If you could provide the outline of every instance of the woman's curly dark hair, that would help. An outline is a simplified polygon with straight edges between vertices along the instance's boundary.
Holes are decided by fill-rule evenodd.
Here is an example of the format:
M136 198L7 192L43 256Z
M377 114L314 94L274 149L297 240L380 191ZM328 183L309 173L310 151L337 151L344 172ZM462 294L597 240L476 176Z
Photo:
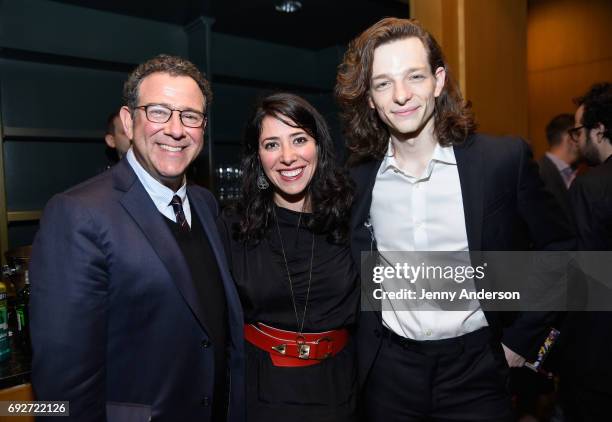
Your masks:
M339 244L348 242L350 209L353 197L353 187L344 169L336 165L333 142L327 125L324 119L314 107L301 97L288 93L277 93L265 97L256 105L245 131L242 162L243 182L241 190L242 198L236 207L240 222L234 226L234 234L238 239L251 243L256 243L263 238L273 223L274 188L271 182L268 189L260 190L257 185L257 180L261 167L259 155L259 140L264 118L269 116L280 120L284 123L302 129L315 139L317 150L317 163L315 172L307 188L307 193L313 217L308 220L308 228L316 233L327 234L330 242Z
M338 69L335 91L336 99L341 109L341 118L343 122L345 135L351 152L350 162L355 163L371 158L381 159L387 150L390 133L385 123L381 121L376 111L370 108L368 103L374 51L380 45L408 38L415 37L421 40L427 53L431 72L434 73L437 68L442 67L446 70L445 84L442 93L435 99L434 124L434 131L439 143L443 146L461 143L475 130L476 126L469 103L463 100L458 86L452 77L440 47L432 35L428 32L415 19L384 18L366 30L351 42Z

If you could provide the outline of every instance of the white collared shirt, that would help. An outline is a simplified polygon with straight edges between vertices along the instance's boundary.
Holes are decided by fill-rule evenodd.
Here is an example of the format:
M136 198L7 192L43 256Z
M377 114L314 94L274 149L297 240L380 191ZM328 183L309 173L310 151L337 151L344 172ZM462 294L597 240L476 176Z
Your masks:
M191 213L190 206L186 191L186 183L184 179L181 187L175 192L151 176L142 166L138 161L135 156L132 148L130 148L125 157L145 189L153 201L159 212L172 221L176 222L176 217L173 208L170 203L174 195L178 195L181 199L183 206L183 210L186 220L191 228Z
M385 251L469 251L460 181L453 146L442 147L437 143L432 156L422 175L416 176L405 173L398 165L393 155L391 143L378 171L372 194L370 217L378 249L383 255ZM476 309L463 311L402 311L382 310L383 324L398 335L418 340L433 340L460 336L488 325L479 304ZM383 304L383 309L390 309Z

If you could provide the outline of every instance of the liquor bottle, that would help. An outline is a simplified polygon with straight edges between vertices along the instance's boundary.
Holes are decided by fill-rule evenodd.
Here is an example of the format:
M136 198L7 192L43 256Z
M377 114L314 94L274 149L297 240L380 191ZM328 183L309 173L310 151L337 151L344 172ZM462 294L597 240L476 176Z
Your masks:
M25 279L24 287L18 292L16 304L17 324L18 334L22 348L26 353L30 352L29 320L29 314L28 310L30 294L29 272L26 268L24 275Z
M16 288L14 282L17 277L17 268L11 267L5 264L2 268L2 277L5 284L7 297L7 310L8 332L9 341L12 349L13 350L18 347L19 338L18 337L18 326L16 312L16 305L17 299Z
M4 281L0 280L0 361L4 361L10 358L11 351L8 333L8 326L7 303L7 289Z

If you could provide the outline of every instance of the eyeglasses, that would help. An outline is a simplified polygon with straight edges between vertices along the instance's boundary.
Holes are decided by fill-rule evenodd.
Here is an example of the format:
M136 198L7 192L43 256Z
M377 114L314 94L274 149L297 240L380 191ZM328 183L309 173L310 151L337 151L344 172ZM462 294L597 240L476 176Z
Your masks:
M580 126L568 129L568 132L571 138L576 142L578 142L580 138L580 131L585 127L582 125Z
M191 110L185 110L173 109L161 104L148 104L150 105L137 106L136 109L144 109L148 121L155 123L165 123L169 121L174 111L179 112L180 119L183 125L187 127L194 128L202 127L206 120L205 114Z

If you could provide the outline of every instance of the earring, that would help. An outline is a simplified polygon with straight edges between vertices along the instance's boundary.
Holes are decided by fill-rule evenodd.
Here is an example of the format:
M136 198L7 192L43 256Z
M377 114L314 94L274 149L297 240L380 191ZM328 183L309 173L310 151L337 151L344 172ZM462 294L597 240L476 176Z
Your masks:
M269 184L263 172L260 167L258 171L257 181L257 185L258 189L263 190L265 190L269 188Z

